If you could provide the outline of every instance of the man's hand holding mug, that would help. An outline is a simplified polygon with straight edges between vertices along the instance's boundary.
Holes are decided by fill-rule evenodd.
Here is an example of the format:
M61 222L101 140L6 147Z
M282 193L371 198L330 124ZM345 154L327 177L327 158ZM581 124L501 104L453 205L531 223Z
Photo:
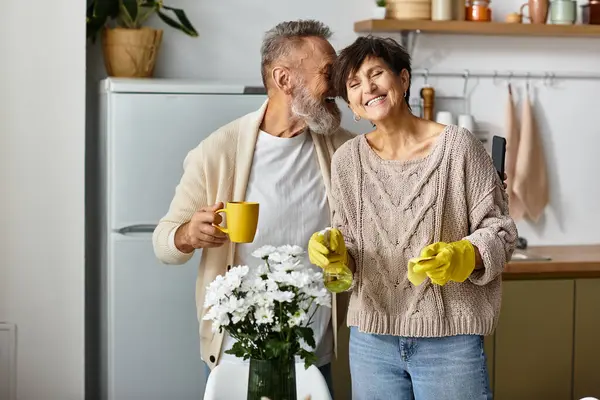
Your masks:
M190 221L180 226L175 235L175 245L181 252L190 253L195 249L221 247L228 239L236 243L252 243L257 229L259 210L259 204L250 202L228 202L225 208L221 201L212 206L204 207L194 214ZM219 213L227 213L227 227L218 226L224 221Z

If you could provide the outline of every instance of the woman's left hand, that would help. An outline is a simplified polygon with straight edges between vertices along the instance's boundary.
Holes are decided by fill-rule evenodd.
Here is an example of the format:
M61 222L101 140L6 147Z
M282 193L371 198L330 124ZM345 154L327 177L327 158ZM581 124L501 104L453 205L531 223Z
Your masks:
M331 263L340 262L347 266L348 261L348 257L343 235L337 228L331 228L326 235L324 232L315 232L310 238L308 246L308 253L310 262L315 265L321 268L327 268Z
M449 281L464 282L471 274L476 266L476 254L474 246L467 240L463 240L449 243L439 242L430 245L421 250L420 257L410 260L412 270L414 274L426 274L433 283L443 286ZM409 280L411 278L409 273Z

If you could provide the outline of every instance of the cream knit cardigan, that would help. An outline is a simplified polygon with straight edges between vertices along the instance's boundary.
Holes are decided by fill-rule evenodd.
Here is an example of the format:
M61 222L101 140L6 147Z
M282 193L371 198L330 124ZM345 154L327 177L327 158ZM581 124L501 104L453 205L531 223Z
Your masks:
M182 264L190 260L193 255L180 252L169 244L169 235L180 226L191 219L192 215L202 207L219 202L244 201L259 128L268 104L268 99L259 110L248 114L218 129L187 154L183 164L184 172L167 213L160 221L153 235L153 244L155 253L158 259L167 264ZM202 320L205 311L203 306L206 286L218 276L226 272L228 265L233 265L235 253L235 245L230 242L219 248L203 249L196 282L196 293L197 315L200 327L200 341L201 357L212 369L218 364L223 340L223 333L212 333L211 322ZM356 136L342 129L330 135L311 134L315 147L327 194L330 198L330 166L333 152L345 142ZM345 314L345 301L338 301L333 295L332 316L334 343L337 355L337 328L339 324L337 317L343 318Z

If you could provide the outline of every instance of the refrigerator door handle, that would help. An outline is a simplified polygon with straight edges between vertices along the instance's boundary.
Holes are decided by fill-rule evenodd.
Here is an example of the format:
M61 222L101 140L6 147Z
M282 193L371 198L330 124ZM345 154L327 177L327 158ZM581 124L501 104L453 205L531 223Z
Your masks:
M141 233L153 233L157 225L155 224L136 224L138 225L133 225L124 227L117 230L116 232L123 235Z

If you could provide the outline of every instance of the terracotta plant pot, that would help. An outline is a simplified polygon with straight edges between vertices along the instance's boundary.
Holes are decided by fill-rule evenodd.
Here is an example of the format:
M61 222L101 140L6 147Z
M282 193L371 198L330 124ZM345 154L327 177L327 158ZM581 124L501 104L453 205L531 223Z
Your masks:
M163 31L145 27L140 29L126 29L124 28L104 29L102 36L102 47L106 71L109 76L116 77L153 77L157 55L162 41Z

